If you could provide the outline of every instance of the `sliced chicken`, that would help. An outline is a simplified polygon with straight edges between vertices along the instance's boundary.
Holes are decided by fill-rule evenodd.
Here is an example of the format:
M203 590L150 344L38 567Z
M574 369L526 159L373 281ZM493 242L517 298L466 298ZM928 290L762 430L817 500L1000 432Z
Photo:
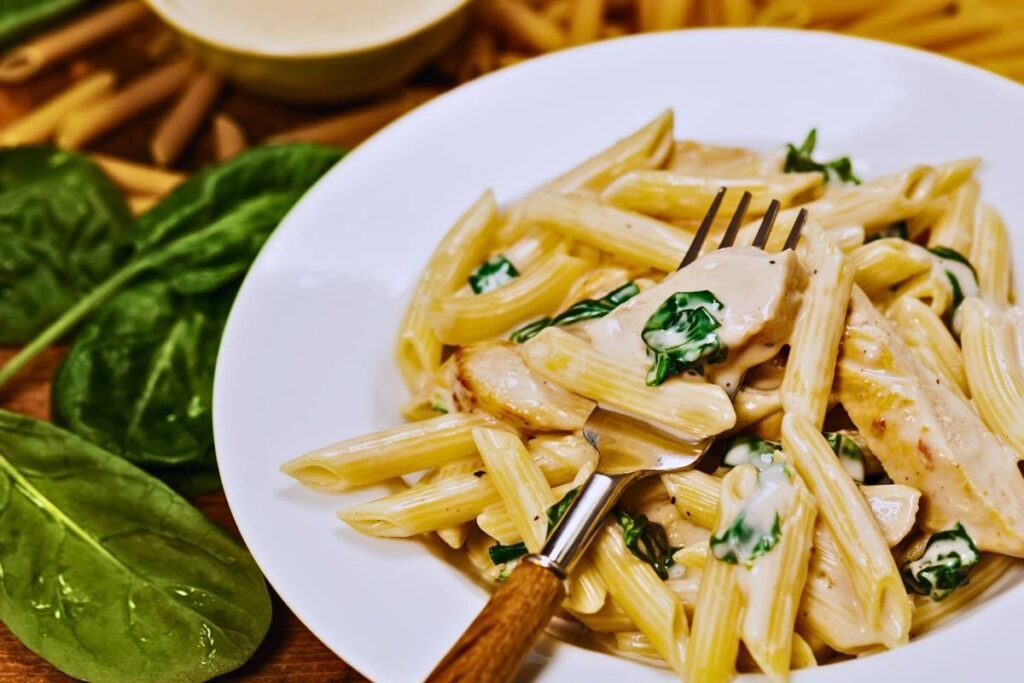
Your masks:
M894 482L907 484L922 491L922 522L931 533L946 530L961 522L979 549L1024 557L1024 480L1017 466L1019 456L991 434L969 404L945 383L941 377L918 361L884 316L880 315L863 292L855 287L840 355L838 390L840 401Z
M569 431L580 430L595 406L594 402L571 393L531 371L525 364L517 347L507 342L486 342L460 348L453 356L456 381L453 394L458 408L463 411L482 410L528 432Z
M587 324L585 330L595 348L600 352L646 369L651 362L641 334L649 318L673 293L709 290L725 307L715 316L722 325L715 331L728 350L724 363L707 365L707 376L727 390L732 389L747 369L771 359L788 339L806 281L806 275L793 251L772 254L752 247L734 247L712 252L621 305L607 316Z

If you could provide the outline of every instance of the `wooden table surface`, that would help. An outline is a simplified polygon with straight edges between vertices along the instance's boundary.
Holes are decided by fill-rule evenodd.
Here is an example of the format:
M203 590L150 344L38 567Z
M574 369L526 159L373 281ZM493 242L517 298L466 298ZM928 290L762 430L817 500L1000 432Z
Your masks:
M274 594L274 617L267 637L250 662L222 680L319 682L324 681L361 681L366 680L331 652L308 631L288 608ZM113 68L124 78L130 78L153 63L147 52L162 29L154 20L40 76L24 86L0 88L0 127L64 88L75 78L99 68ZM222 97L216 109L230 114L243 125L251 140L257 140L278 130L322 117L334 110L288 106L264 100L241 92L228 90ZM61 349L51 349L0 395L0 407L48 420L50 409L50 380L64 354ZM31 652L0 623L0 683L29 683L72 680ZM90 150L148 163L147 148L152 132L163 112L155 112L139 119L98 141ZM207 516L237 537L238 533L223 494L219 492L202 496L194 502ZM212 138L207 130L192 145L179 167L190 170L208 161L212 155ZM14 350L0 348L0 366L9 359Z

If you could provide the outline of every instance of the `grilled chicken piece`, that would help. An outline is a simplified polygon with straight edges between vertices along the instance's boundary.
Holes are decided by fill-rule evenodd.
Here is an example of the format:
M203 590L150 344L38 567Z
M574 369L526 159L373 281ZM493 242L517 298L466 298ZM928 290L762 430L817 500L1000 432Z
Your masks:
M595 406L594 402L571 393L531 371L525 364L517 347L507 342L486 342L460 348L454 355L455 378L454 397L459 409L465 411L482 410L528 432L573 431L582 429L587 418Z
M935 373L917 360L886 318L879 314L863 292L855 287L840 355L838 390L840 401L893 481L910 485L922 491L922 522L931 533L946 530L961 522L979 549L1024 557L1024 479L1016 466L1020 457L989 432L971 406Z
M586 324L585 330L598 351L621 361L635 363L645 370L651 364L641 333L650 316L674 293L708 290L724 305L717 334L729 350L725 362L707 366L707 377L726 389L731 389L747 369L774 357L788 339L806 283L806 275L793 251L773 254L751 247L735 247L712 252L621 305L605 317Z

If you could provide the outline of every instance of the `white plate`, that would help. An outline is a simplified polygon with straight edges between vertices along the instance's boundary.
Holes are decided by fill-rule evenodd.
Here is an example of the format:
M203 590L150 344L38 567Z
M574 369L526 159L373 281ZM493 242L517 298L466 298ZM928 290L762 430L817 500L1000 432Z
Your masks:
M405 301L431 250L456 217L488 186L503 200L516 197L589 156L670 106L676 110L676 136L768 150L802 139L809 127L818 126L823 153L853 153L858 174L869 177L913 164L980 154L984 198L1003 212L1014 229L1015 267L1024 268L1024 202L1020 170L1024 152L1024 88L979 70L917 51L819 33L758 30L701 30L628 38L555 54L483 78L429 103L362 145L315 187L279 228L252 269L235 304L221 348L216 378L214 419L219 465L231 509L247 544L273 586L304 623L336 653L372 679L384 682L421 680L483 605L486 593L421 542L369 539L345 527L333 515L339 507L383 493L382 488L343 495L326 495L304 489L277 470L284 460L325 443L400 423L398 407L405 394L392 360L393 339ZM796 681L913 680L925 670L940 673L939 680L982 680L1019 666L1019 621L1024 609L1024 587L1018 585L944 629L903 649L798 674ZM548 658L533 658L542 680L673 680L669 672L552 641L541 646Z

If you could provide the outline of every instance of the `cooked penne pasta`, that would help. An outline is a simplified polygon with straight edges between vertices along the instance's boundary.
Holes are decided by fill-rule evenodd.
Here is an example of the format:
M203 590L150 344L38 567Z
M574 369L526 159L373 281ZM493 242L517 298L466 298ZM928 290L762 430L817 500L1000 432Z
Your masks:
M953 249L962 254L969 254L971 246L976 214L978 209L979 186L976 181L971 180L964 183L954 191L951 201L946 211L932 229L928 243L929 247L945 247Z
M977 272L979 288L983 297L994 304L1004 304L1009 303L1012 277L1011 268L1011 251L1009 239L1004 222L996 210L989 205L982 205L977 219L970 255L970 260Z
M150 155L159 166L169 166L175 162L196 133L220 93L222 82L220 76L209 70L203 70L195 75L183 91L181 97L158 128L150 145Z
M855 282L870 297L874 299L887 295L893 287L914 276L930 270L933 265L933 259L926 249L909 241L895 238L886 238L867 243L852 251L849 255L850 264L855 272Z

